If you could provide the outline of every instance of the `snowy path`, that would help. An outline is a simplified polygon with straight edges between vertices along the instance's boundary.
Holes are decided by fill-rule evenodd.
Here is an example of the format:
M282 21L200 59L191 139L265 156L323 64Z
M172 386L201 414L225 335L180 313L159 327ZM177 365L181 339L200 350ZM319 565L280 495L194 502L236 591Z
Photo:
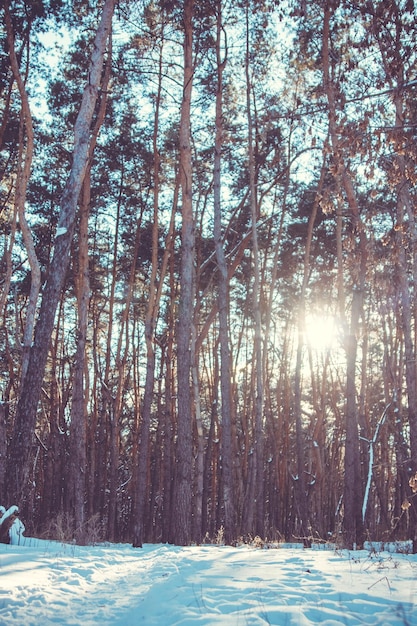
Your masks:
M417 555L381 554L370 556L368 552L339 552L286 549L257 550L245 547L237 548L210 546L180 548L166 545L147 545L141 550L135 550L127 545L80 547L33 540L31 546L0 546L0 622L1 626L96 625L130 626L144 624L148 626L220 625L224 626L299 625L321 624L325 626L348 625L400 625L417 626Z

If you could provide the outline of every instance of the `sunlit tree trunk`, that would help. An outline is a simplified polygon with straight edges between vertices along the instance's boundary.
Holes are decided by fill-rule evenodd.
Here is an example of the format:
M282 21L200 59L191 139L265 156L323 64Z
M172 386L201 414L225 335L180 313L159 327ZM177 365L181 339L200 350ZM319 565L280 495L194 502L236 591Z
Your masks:
M6 196L7 200L2 208L2 217L8 225L8 236L3 247L2 263L3 273L0 283L0 318L6 321L7 303L12 279L13 269L12 254L16 238L17 227L18 207L17 202L11 200L14 181L10 181L8 190ZM7 127L10 121L11 106L11 102L15 79L16 70L11 73L8 85L7 94L3 99L2 118L0 128L0 149L3 149ZM10 15L9 3L5 1L4 6L5 15L4 19L6 30L13 40L8 44L10 49L9 55L15 55L14 44L14 38ZM18 153L19 164L21 161L21 151L19 148ZM5 185L3 179L1 184Z
M14 430L9 449L7 478L9 499L23 504L22 499L27 489L30 463L30 454L42 384L56 311L62 293L70 258L70 250L75 227L75 219L77 204L89 158L90 127L101 82L104 57L112 20L115 0L106 0L103 9L92 52L87 84L84 91L81 105L74 128L74 144L72 166L61 200L60 215L55 240L54 252L45 286L29 359L28 369L17 406Z
M28 257L31 273L31 284L28 303L26 311L26 317L22 345L22 364L21 377L22 385L28 367L29 353L32 342L37 304L41 283L41 276L40 265L36 253L33 238L26 218L25 207L27 188L31 171L34 148L34 135L32 119L28 96L25 87L24 81L21 75L15 48L14 36L9 7L9 2L5 0L4 9L10 62L14 78L16 82L21 100L21 106L19 136L18 167L16 179L16 186L15 203L19 219L19 223Z
M69 486L74 514L75 536L77 543L84 544L86 540L86 479L88 474L86 449L87 441L87 389L85 383L85 375L87 363L86 347L87 343L89 303L90 294L88 229L90 208L91 190L91 165L99 131L104 119L107 101L107 90L110 78L111 64L111 45L109 47L102 87L102 95L98 114L93 131L89 151L90 158L87 167L80 198L80 222L79 229L78 274L76 283L77 297L77 320L78 330L74 370L74 374L71 413L70 438L70 461L71 459Z

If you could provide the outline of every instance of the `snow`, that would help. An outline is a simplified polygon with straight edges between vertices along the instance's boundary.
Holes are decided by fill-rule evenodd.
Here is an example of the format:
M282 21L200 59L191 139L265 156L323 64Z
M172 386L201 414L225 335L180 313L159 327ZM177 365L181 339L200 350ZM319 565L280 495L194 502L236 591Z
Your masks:
M20 545L23 539L24 539L23 535L25 530L25 527L19 518L16 518L13 523L9 530L10 544Z
M350 551L304 549L296 547L261 549L245 545L237 548L215 545L180 547L161 544L147 544L140 550L126 544L109 544L85 547L23 537L24 545L0 545L0 625L33 626L56 624L77 626L106 625L123 626L136 625L180 626L197 625L211 626L312 625L417 625L417 555L372 551Z
M9 519L12 518L10 527L3 534L1 532L2 536L8 536L9 543L19 545L24 538L25 525L21 521L18 516L19 510L16 505L11 506L7 511L4 506L0 505L0 532L3 528L3 524L7 524ZM5 525L4 529L7 527Z

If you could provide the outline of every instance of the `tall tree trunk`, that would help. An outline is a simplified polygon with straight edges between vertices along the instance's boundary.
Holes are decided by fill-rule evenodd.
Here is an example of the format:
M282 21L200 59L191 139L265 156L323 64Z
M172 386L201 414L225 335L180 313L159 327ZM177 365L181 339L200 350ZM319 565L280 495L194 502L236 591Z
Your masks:
M411 458L407 463L401 422L396 419L398 480L400 484L398 492L403 491L402 479L408 474L408 480L417 470L417 378L416 355L416 316L415 287L417 279L417 233L415 211L415 204L411 191L412 180L410 174L415 168L413 156L408 160L410 152L410 126L414 114L412 97L407 107L407 93L403 88L410 78L410 56L406 48L410 30L410 24L401 7L401 3L392 0L389 11L382 12L380 3L368 2L364 11L372 17L372 33L378 45L386 82L390 87L395 109L395 123L392 129L392 145L394 149L394 166L388 174L388 178L396 194L395 259L397 290L400 303L401 325L404 339L405 367L410 450ZM414 497L411 501L410 529L414 540L414 551L417 552L417 508ZM410 486L406 484L407 496L412 497Z
M27 490L30 464L30 454L42 384L57 307L61 296L70 259L70 251L75 225L76 208L89 157L90 128L101 81L104 57L113 15L115 0L106 0L94 43L88 75L89 79L84 91L81 105L74 128L74 145L72 167L61 200L60 215L55 240L54 252L44 290L26 375L17 406L14 430L9 449L7 469L7 480L9 499L24 505L23 497Z
M75 537L77 544L84 544L86 539L85 533L86 527L86 493L87 461L86 447L87 443L87 403L85 383L87 334L90 287L89 275L88 232L91 192L91 168L93 155L100 128L104 120L107 102L107 90L110 78L111 68L111 35L102 87L102 94L99 110L92 134L89 151L89 161L87 166L82 188L80 208L78 267L78 276L76 281L77 299L77 340L75 361L71 413L70 438L70 456L71 464L70 469L69 486L74 514Z
M309 219L304 257L302 286L299 300L298 321L298 338L294 382L294 414L296 429L297 475L295 491L300 520L300 533L307 545L309 542L308 536L309 532L308 506L305 473L306 454L302 424L302 373L305 327L306 303L306 295L310 271L310 259L313 231L327 167L325 155L317 192Z
M161 159L159 149L160 107L161 103L163 74L163 56L164 24L161 28L161 45L159 61L158 86L156 97L153 136L153 214L151 271L148 300L145 317L146 367L146 371L141 420L139 427L138 458L134 460L135 476L134 483L136 492L133 498L133 547L141 547L144 540L146 497L148 488L147 480L150 451L150 440L151 414L154 391L155 367L155 329L164 282L172 250L178 195L178 181L176 184L170 222L166 239L165 249L158 277L159 206L160 176ZM166 430L165 434L169 442L171 428L166 428L166 421L163 426ZM163 500L165 506L168 495L164 489ZM164 442L170 449L170 445L164 438ZM162 474L166 475L164 463Z
M6 403L1 396L0 399L0 502L6 502L4 490L6 471L7 438L6 411L8 407L6 407Z
M173 366L174 355L175 333L174 327L175 323L175 313L174 309L175 305L175 272L174 255L172 254L170 258L169 277L169 284L171 295L170 302L167 313L167 319L165 365L165 413L163 417L162 428L164 429L163 468L164 477L163 482L163 516L162 541L171 541L173 537L172 527L173 513L172 515L174 497L175 459L174 436L175 428L174 424L175 416L175 400L176 392L175 369ZM176 201L173 206L176 207Z
M2 280L0 282L0 317L2 319L7 307L7 300L9 295L13 270L12 253L16 237L17 225L18 207L16 202L13 202L13 209L5 203L2 209L2 216L3 220L7 221L9 230L7 243L4 244L4 249L2 258L3 272ZM3 150L6 131L7 127L10 122L10 117L11 101L15 79L13 70L8 86L7 96L4 98L0 131L0 148ZM6 30L13 33L9 12L9 3L5 4L5 20ZM8 198L12 194L13 181L11 181L7 194ZM14 54L14 45L9 43L10 53ZM20 151L17 159L21 160Z
M252 101L253 87L250 75L250 36L249 13L249 1L246 6L246 44L245 63L246 97L248 132L248 149L249 197L251 218L253 278L252 303L254 322L254 352L253 359L255 371L254 396L254 434L252 464L253 480L249 481L250 487L247 494L247 531L264 537L264 517L263 513L264 505L264 443L263 420L263 371L261 318L260 301L261 297L259 248L258 243L258 211L256 178L255 171L254 138L252 112Z
M148 470L150 451L150 435L152 403L154 390L155 362L154 336L158 304L157 274L158 268L159 203L160 173L160 157L158 145L160 107L162 84L162 53L163 47L161 46L159 61L158 84L155 106L155 112L153 134L153 223L152 230L151 271L148 300L145 317L146 369L145 386L142 407L142 413L139 428L138 457L134 462L136 476L134 482L136 489L133 501L133 547L142 547L145 521L146 499L148 488ZM164 282L162 277L160 283Z
M87 469L86 464L86 407L84 381L85 353L87 334L89 296L90 288L88 266L88 226L90 195L90 179L88 171L84 180L80 213L78 266L77 289L77 342L74 369L70 432L70 473L69 480L70 502L73 509L76 541L82 546L85 542L84 534L85 526L85 478Z
M175 489L174 498L174 544L187 545L191 540L192 490L192 431L191 382L191 333L193 310L193 273L195 232L192 197L192 168L190 112L193 75L193 22L194 0L184 0L183 24L184 28L184 74L179 137L180 147L180 169L182 196L181 266L179 307L177 333L178 424L177 433Z
M397 223L396 230L398 287L400 296L405 353L405 371L407 388L408 410L408 418L410 433L411 465L409 469L411 475L417 472L417 375L415 343L413 339L413 327L416 323L413 313L413 305L409 287L408 268L406 251L408 248L411 252L412 283L415 287L417 279L417 231L414 205L410 190L410 182L407 172L407 165L405 155L407 148L400 145L395 158L398 168L399 180L396 186L397 201L396 205ZM403 128L405 117L401 91L397 89L394 93L395 115L395 128ZM402 76L398 82L402 85Z
M200 543L202 539L203 519L203 501L204 479L204 434L200 395L199 368L198 355L195 350L197 322L192 324L191 355L191 365L193 397L195 420L195 439L196 441L194 451L194 480L195 490L193 503L192 522L192 533L193 541Z
M116 212L116 222L113 243L113 255L111 269L111 278L110 293L108 299L108 306L109 312L104 374L102 381L102 395L101 418L102 447L100 451L103 495L102 502L102 516L107 509L107 530L110 537L114 535L114 530L116 506L116 491L119 448L119 427L116 408L116 396L123 386L124 368L118 368L118 377L117 392L113 381L114 369L112 365L114 346L114 324L119 248L119 234L121 226L121 213L124 178L122 173L119 189L119 194ZM131 278L128 290L128 297L131 297L132 285L135 267L132 263ZM119 332L118 350L117 355L119 358L123 334L123 326ZM130 306L127 301L125 311L127 312Z
M406 250L411 250L413 279L414 290L417 278L415 263L415 259L417 252L417 242L413 202L410 194L409 181L406 175L406 165L404 156L400 153L396 157L400 179L396 189L397 193L396 212L397 223L396 232L396 273L398 294L401 308L401 323L404 340L405 364L405 370L410 448L410 461L401 469L406 471L409 479L417 473L417 380L416 349L413 337L413 327L415 330L416 320L413 314L412 296L410 292L409 263ZM410 531L414 544L413 552L417 553L417 507L414 501L412 489L407 489L407 495L411 504ZM398 93L395 97L396 115L396 127L403 125L403 116L402 105Z
M350 547L362 541L363 535L361 504L363 499L360 468L358 413L356 393L356 366L360 318L362 314L365 288L367 248L366 236L360 218L358 205L351 177L345 165L337 121L336 112L335 86L331 75L330 48L331 41L330 24L333 8L327 4L324 9L323 34L323 71L324 87L328 101L329 119L329 133L331 141L333 162L332 166L337 188L343 190L349 207L352 226L352 238L356 239L352 277L352 302L349 329L345 323L346 331L345 343L346 355L346 391L345 422L346 428L344 494L344 531L346 544ZM338 248L339 295L344 304L343 285L343 262L341 250L342 234L339 229ZM339 205L337 218L340 230L341 208ZM341 310L342 318L345 319L345 311Z
M31 273L31 284L22 344L23 351L22 356L21 385L23 382L28 366L30 347L32 343L36 310L41 281L40 265L36 253L32 234L26 219L25 210L26 193L31 170L34 148L34 133L29 101L24 82L20 72L15 46L14 36L10 13L8 0L6 0L4 6L5 20L10 62L14 78L17 85L21 100L21 110L19 136L18 168L16 182L15 204L19 218L19 223L28 257Z
M229 325L229 281L227 263L222 239L221 178L221 162L223 143L223 74L227 57L226 41L222 44L223 27L222 20L222 0L218 0L216 11L216 50L217 72L215 125L214 174L213 192L214 198L214 236L218 275L218 305L220 352L220 370L222 437L221 446L223 499L224 505L224 539L227 544L237 539L236 530L236 509L234 491L233 462L232 421L233 417Z

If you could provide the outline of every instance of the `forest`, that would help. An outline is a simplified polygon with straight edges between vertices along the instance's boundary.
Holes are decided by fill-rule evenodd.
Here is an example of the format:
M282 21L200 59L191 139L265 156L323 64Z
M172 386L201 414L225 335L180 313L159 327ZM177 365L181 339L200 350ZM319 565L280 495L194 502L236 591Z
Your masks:
M345 547L361 546L366 539L385 541L412 539L417 552L417 204L417 12L413 0L2 0L0 40L0 505L18 506L27 531L40 537L64 532L81 545L94 537L113 542L167 542L179 545L207 542L270 541L334 542Z

